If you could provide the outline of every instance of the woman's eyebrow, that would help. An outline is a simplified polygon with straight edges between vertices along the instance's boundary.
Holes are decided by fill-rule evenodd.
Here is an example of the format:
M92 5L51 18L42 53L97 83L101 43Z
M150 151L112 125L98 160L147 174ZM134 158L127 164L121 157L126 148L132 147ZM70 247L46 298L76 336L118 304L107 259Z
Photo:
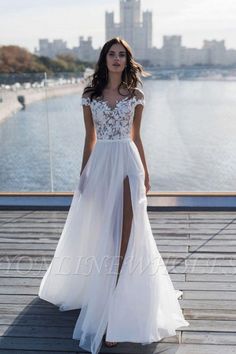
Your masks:
M115 53L116 52L112 50L108 51L111 53ZM119 53L125 53L125 51L119 51Z

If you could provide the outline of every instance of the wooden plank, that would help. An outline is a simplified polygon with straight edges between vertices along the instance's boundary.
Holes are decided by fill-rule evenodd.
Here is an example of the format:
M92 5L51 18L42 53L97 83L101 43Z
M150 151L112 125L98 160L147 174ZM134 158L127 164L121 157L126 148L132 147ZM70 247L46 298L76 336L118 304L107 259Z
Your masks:
M32 338L31 339L12 337L8 336L2 338L0 342L0 349L8 349L13 350L11 349L18 350L20 354L22 350L37 350L56 351L59 353L65 351L69 353L77 350L79 346L79 341L64 338L60 339L48 338ZM83 352L86 353L86 351Z
M36 256L43 255L41 256L48 255L53 256L54 253L53 250L42 250L40 251L36 249L32 250L20 250L14 249L4 250L0 249L0 258L1 256L12 255L16 255L20 254L21 257L25 255L30 256Z
M0 289L4 287L14 286L31 286L35 287L40 285L41 279L42 278L25 278L27 277L22 278L14 277L16 278L10 277L12 278L2 277L4 278L0 278L1 282L0 283Z
M38 338L42 337L47 338L54 338L65 339L63 338L71 339L71 334L73 327L73 323L71 324L64 323L64 326L57 326L57 322L55 321L53 326L48 327L46 331L44 326L37 326L34 324L33 326L15 325L5 326L7 325L0 325L0 336L3 336L6 331L8 331L8 337L17 337Z
M175 240L173 239L181 240L185 239L189 239L189 235L186 231L186 233L179 233L179 234L172 232L164 233L166 232L155 232L153 229L152 232L155 240L162 239L166 239L164 238Z
M227 332L228 333L216 332L196 332L185 331L182 335L182 342L185 343L200 343L207 344L222 345L220 344L227 345L236 345L236 338L235 333L231 333Z
M13 295L10 295L6 296L1 294L0 297L0 304L23 304L25 305L32 304L33 300L34 301L39 299L36 299L35 295L28 295L30 294L22 295L17 294Z
M236 228L236 224L232 224L231 221L225 222L216 222L209 223L209 220L208 220L204 223L198 221L194 223L189 223L189 228L192 230L210 229L212 230L219 231L219 232L223 229L227 228L227 230L232 229L230 230L235 230Z
M225 232L223 233L219 233L221 234L214 235L214 240L218 240L227 241L227 242L236 239L235 234L234 232L225 233ZM210 240L208 239L212 238L212 234L199 234L201 233L191 234L190 232L189 237L192 240Z
M236 311L236 300L226 301L228 300L217 300L211 301L213 300L208 300L202 299L204 300L198 299L182 299L184 300L179 300L179 302L181 306L181 308L186 309L199 309L204 310L202 309L214 310L218 310L222 309Z
M21 354L21 350L37 350L56 351L59 353L66 351L70 353L77 350L77 353L88 353L87 351L83 351L79 346L79 340L68 339L40 338L35 338L29 339L13 337L5 337L0 344L0 349L9 349L14 350L18 349ZM144 354L144 348L141 344L135 343L129 343L119 343L117 348L112 348L112 352L116 352L120 353L139 354ZM170 337L165 339L164 343L178 343L177 337ZM104 348L104 345L100 354L105 353L111 352L111 348ZM159 349L159 344L155 343L152 347L153 349L158 346Z
M236 248L229 245L230 246L221 246L223 245L216 246L205 244L201 245L203 246L189 246L189 251L192 252L203 252L210 253L208 252L215 253L225 253L236 254L235 249ZM179 246L174 246L177 247Z
M54 315L58 315L60 311L59 311L58 307L40 299L41 300L40 305L37 305L33 303L31 306L25 307L25 305L19 304L1 304L0 310L0 314L14 314L19 313L23 310L25 315L27 311L31 315L37 314L36 315L46 314L48 315L50 314L54 316Z
M201 344L197 343L199 344L182 344L178 346L178 348L172 350L171 348L167 349L167 351L158 351L154 353L172 354L176 353L177 354L234 354L236 353L235 346L233 345L218 345L220 346L214 345L207 345ZM160 347L158 349L162 350Z
M30 281L28 284L16 285L12 285L0 286L0 295L10 295L8 294L15 295L20 295L28 294L35 295L37 296L39 288L39 286L34 286L30 284ZM172 275L171 278L173 278ZM176 276L175 277L176 279Z
M217 283L212 284L214 285L201 283L203 284L199 286L199 282L190 282L189 284L184 281L184 274L173 274L169 273L170 277L174 283L175 284L184 288L187 290L199 290L197 289L206 290L213 289L218 290L222 290L224 291L228 289L232 292L235 291L236 284L229 283L228 282L226 287L224 283L220 285ZM39 286L41 282L42 278L46 271L42 271L42 273L36 277L35 276L29 277L27 275L20 277L8 277L8 276L0 278L1 282L0 289L3 287L14 286Z
M186 286L186 289L189 289L196 290L194 289L207 290L213 289L218 290L236 290L236 282L214 282L208 283L204 282L194 281L193 282L189 281L185 282L185 270L184 266L182 272L181 267L176 267L172 265L168 265L167 269L170 276L175 275L183 279L183 283L179 282L178 286ZM15 269L7 270L0 270L0 283L2 278L25 278L29 279L36 278L42 278L48 266L44 266L42 270L39 263L37 270L31 270L29 265L29 269L21 270L13 270ZM195 267L195 268L191 270L187 269L188 273L187 274L210 274L210 270L206 272L196 269L199 267ZM218 272L215 273L218 274Z
M185 317L189 320L189 319L193 319L204 320L204 319L211 320L213 323L218 320L223 320L226 322L231 320L236 321L236 308L235 310L229 309L218 309L220 308L214 309L205 309L207 308L202 309L184 308L183 311Z
M22 239L31 239L33 240L40 239L44 240L46 238L54 240L59 240L60 234L61 233L56 233L54 234L50 233L50 234L46 232L42 233L38 232L30 233L32 232L22 233L13 232L15 233L8 233L7 231L1 232L0 230L0 237L4 239L5 238L10 240L13 239L21 240Z
M234 267L230 266L225 267L211 266L208 267L208 266L201 267L200 265L199 267L192 265L181 266L177 266L169 265L171 266L167 266L168 271L170 271L173 273L183 273L190 274L188 273L195 274L218 274L222 275L227 274L235 274L235 270Z
M222 219L226 219L230 220L235 219L235 212L225 211L220 211L214 212L216 211L207 211L199 212L195 211L197 212L189 212L189 220L203 219L212 220L216 219L217 220Z
M19 286L0 286L0 294L5 296L10 294L12 295L16 294L20 295L26 295L28 294L33 295L37 295L38 293L39 287L27 286L25 285L21 286L17 285Z
M21 349L19 353L19 350L17 349L1 349L1 354L58 354L58 350L55 351L53 350L48 351L44 350L43 351L39 350L32 350L34 351L29 350L25 350ZM70 351L69 353L74 354L84 353L86 352L80 350L78 351ZM67 350L65 351L60 351L60 354L68 354L68 351Z
M230 257L225 259L224 258L220 259L186 259L185 262L186 265L195 265L196 267L201 266L220 266L235 267L236 265L236 260Z
M35 246L36 243L28 243L20 242L18 243L14 243L14 250L17 251L26 251L30 250L35 251L35 248L37 247L37 250L44 250L46 251L55 250L56 246L54 243L38 243L37 246ZM8 250L12 250L12 243L0 243L0 250L4 250L7 252Z
M19 254L14 254L10 255L0 255L0 267L2 262L3 263L6 264L8 261L9 266L7 267L13 267L13 266L15 262L16 268L21 262L24 263L25 263L26 260L29 260L29 256L26 255L26 256ZM35 254L36 255L30 255L30 263L28 263L28 267L30 270L32 265L33 267L33 264L39 264L39 266L44 263L46 264L47 263L51 261L53 257L52 255L41 255L39 256Z
M8 227L8 225L3 226L5 227L2 226L0 232L0 234L4 234L5 233L5 229L7 229L7 233L9 234L13 234L13 235L17 233L21 234L23 233L25 234L34 232L35 233L39 233L56 234L60 234L60 233L62 230L62 228L53 228L55 227L50 228L45 226L45 228L43 227L36 227L38 228L29 227L31 228L23 227L20 228L18 227L14 229L11 225L11 228Z
M74 325L78 317L78 314L71 316L73 315L67 316L65 317L63 312L63 316L58 314L57 315L51 314L38 314L40 315L32 314L28 314L20 315L17 313L13 314L2 314L0 318L0 324L3 325L10 325L14 324L16 326L22 326L20 325L29 326L34 326L32 325L43 326L45 329L49 326L55 326L55 322L58 327L60 326L64 326L65 324L65 320L67 325Z
M180 252L175 254L175 253L166 252L162 251L162 256L166 258L171 257L177 259L177 258L194 259L236 259L236 254L234 253L229 254L231 253L226 254L222 253L217 253L195 252L190 254L186 252L187 253L180 253Z
M1 278L5 277L10 278L15 278L13 277L22 278L42 278L43 274L44 276L45 271L43 268L43 270L39 268L38 270L1 270L0 268L0 281L1 283ZM47 266L44 267L47 268Z
M160 239L154 237L154 238L159 249L164 246L167 248L172 249L174 245L177 246L176 250L181 249L182 246L185 249L186 246L190 245L190 252L195 250L194 246L200 246L205 251L206 247L218 246L214 248L218 251L218 248L223 251L225 247L226 247L226 252L228 252L228 248L231 248L231 253L232 251L231 246L236 246L236 239L234 240L231 239L227 241L227 246L224 245L226 244L225 239L215 240L215 239L203 241L194 239L193 240L187 239L178 239L174 240L169 238L164 238ZM25 236L20 235L12 237L8 237L4 236L0 237L0 241L1 247L7 248L12 247L12 243L15 243L17 248L19 244L20 245L28 247L29 244L33 244L42 245L46 244L46 248L51 245L55 246L60 238L57 236L48 236L48 234L44 234L46 235L38 236L34 235L33 237Z
M218 346L231 350L235 348L232 336L235 332L236 314L236 283L235 278L236 256L234 249L236 242L236 224L231 223L236 218L236 213L218 212L149 212L149 218L157 246L162 256L175 288L183 291L183 298L179 300L185 316L190 322L190 327L184 327L178 331L176 336L165 338L156 345L149 348L129 343L119 343L119 347L112 349L124 353L134 354L143 353L144 348L151 353L159 352L160 345L168 351L174 349L177 344L178 353L188 354L199 353L196 348L200 349L201 353L217 353ZM18 214L7 211L0 215L0 315L0 331L7 334L4 338L4 347L0 342L0 349L10 353L39 352L74 353L76 349L67 344L72 342L68 328L72 332L80 310L61 312L57 307L38 297L39 285L52 259L68 213L64 211L26 211ZM109 348L102 348L101 353L109 352ZM182 337L183 344L179 345L178 340ZM25 347L23 337L28 337ZM55 322L60 330L56 333ZM49 329L45 336L44 329Z
M180 246L179 245L188 245L195 246L193 245L200 246L201 246L206 243L205 242L201 240L191 239L193 240L187 239L179 239L175 240L168 238L163 238L161 239L157 238L158 239L155 239L158 246L160 245L164 245L168 246L171 242L172 247L174 245ZM207 242L207 245L214 246L219 246L221 247L226 245L226 243L224 239L216 239L216 241L213 237L213 239L209 239ZM234 245L235 247L236 243L236 238L233 240L228 240L227 242L227 246ZM1 240L0 240L1 242L3 241Z
M191 239L191 236L201 235L205 235L209 237L213 237L216 239L217 237L221 237L225 235L231 235L234 239L235 237L235 230L227 229L229 228L219 231L221 232L217 232L216 230L208 228L202 229L193 229L192 227L191 231L189 228L189 234Z
M212 291L202 290L204 291L190 290L185 290L184 294L183 295L183 299L197 299L204 300L202 299L209 300L218 300L219 298L222 300L236 300L236 291L228 291L224 290L220 291L215 291L217 290Z
M185 282L186 281L183 282L173 281L174 286L176 289L187 290L211 290L232 291L236 291L236 281L235 283L227 282L222 283L220 282L210 282L212 283L206 282L197 282L199 281L193 282L189 282L191 281Z
M217 267L223 266L228 268L229 267L233 269L236 267L236 259L229 257L222 257L224 258L207 259L209 258L203 259L180 258L174 259L166 258L165 264L170 267L176 266L185 267L190 270L192 267L196 268L196 273L201 273L201 266L208 267L213 270L216 266ZM37 271L38 270L47 270L48 265L50 264L50 259L49 261L47 256L47 258L39 258L43 261L41 265L37 264L39 263L33 262L28 263L23 260L15 258L15 263L6 258L7 261L3 262L3 258L0 264L0 270L17 270L22 271L33 270ZM180 263L181 259L183 262ZM198 272L198 268L200 268L199 270Z
M186 331L190 332L191 331L201 331L209 332L207 331L214 332L223 332L236 333L236 321L232 320L225 321L223 320L218 320L212 321L208 319L199 319L201 320L195 319L197 320L188 320L190 324L190 326L186 328Z
M40 264L33 262L27 262L24 260L19 262L19 260L15 259L15 263L8 260L8 262L1 262L0 265L0 269L4 271L13 270L14 270L20 273L20 272L27 274L27 271L39 271L44 270L46 271L50 262L44 258L40 258L42 262Z
M197 281L201 282L205 281L210 282L232 282L236 282L236 277L235 275L227 274L221 274L223 275L217 274L194 274L188 273L190 274L186 274L186 281Z
M13 226L16 224L22 225L21 224L33 225L33 223L40 225L40 222L41 220L43 225L44 224L48 223L49 225L55 223L55 224L58 223L62 224L66 220L66 216L64 217L52 217L49 215L42 218L43 217L39 217L32 215L34 214L28 214L17 217L11 218L14 223ZM1 227L1 223L0 225Z
M14 244L14 250L34 250L36 247L35 245L37 244L37 250L55 250L57 242L52 243L50 242L37 242L33 241L26 243L21 241L21 242L16 243L15 241ZM160 252L168 251L169 252L177 252L175 253L183 252L187 252L188 250L188 246L182 245L176 245L174 246L170 245L164 246L166 245L159 245L158 248ZM12 250L12 243L5 242L1 243L0 241L0 248L4 250L5 251ZM231 250L232 252L232 246L231 248L230 246Z

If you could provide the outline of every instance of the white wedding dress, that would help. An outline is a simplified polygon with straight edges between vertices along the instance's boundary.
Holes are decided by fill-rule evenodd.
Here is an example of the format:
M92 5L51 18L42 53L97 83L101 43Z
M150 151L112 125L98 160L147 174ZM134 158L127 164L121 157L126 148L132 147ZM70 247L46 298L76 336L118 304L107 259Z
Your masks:
M52 261L42 280L39 291L39 297L57 306L62 311L81 309L73 333L73 339L80 340L78 346L95 354L99 352L105 332L107 341L149 343L158 341L162 338L176 335L175 329L189 324L184 317L178 299L183 291L175 290L164 263L155 243L147 213L147 200L144 183L144 170L137 147L130 137L135 108L139 104L144 105L144 97L133 96L116 101L115 107L110 107L107 101L82 97L82 105L90 106L96 131L97 141L83 170L76 187L66 221ZM123 196L123 181L127 175L129 179L133 216L129 241L117 285L116 284L122 228Z

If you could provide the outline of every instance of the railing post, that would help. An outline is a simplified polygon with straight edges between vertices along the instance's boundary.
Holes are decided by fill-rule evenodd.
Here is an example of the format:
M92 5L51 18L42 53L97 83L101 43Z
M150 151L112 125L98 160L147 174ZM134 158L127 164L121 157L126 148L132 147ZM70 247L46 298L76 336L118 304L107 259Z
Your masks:
M48 100L47 89L47 74L48 73L44 72L44 79L45 97L46 117L48 134L48 142L49 154L50 172L50 178L51 192L54 192L53 175L52 160L51 141L50 126L48 110L48 103L47 98Z

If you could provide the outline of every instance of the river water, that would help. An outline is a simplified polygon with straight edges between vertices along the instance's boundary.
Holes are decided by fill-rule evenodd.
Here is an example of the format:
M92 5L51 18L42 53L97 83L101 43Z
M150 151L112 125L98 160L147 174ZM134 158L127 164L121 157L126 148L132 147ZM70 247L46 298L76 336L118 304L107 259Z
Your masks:
M235 98L236 82L216 81L145 80L143 88L146 101L141 127L141 134L152 185L152 191L236 191L236 102ZM75 94L30 104L25 111L20 111L0 124L0 191L73 191L78 181L82 159L85 132L82 111L80 104L80 96ZM51 143L51 154L49 154L49 139Z

